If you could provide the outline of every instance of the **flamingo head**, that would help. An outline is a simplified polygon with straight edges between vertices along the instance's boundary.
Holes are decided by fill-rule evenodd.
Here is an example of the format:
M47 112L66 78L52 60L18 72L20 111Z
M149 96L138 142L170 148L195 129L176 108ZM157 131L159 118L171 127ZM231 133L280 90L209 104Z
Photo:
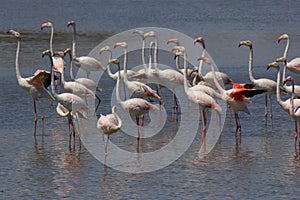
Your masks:
M110 58L109 63L111 63L119 65L120 63L119 59L111 59Z
M277 58L276 61L277 62L281 62L285 63L287 61L286 57L279 57L281 58Z
M137 30L137 29L133 31L133 34L137 34L142 37L144 37L144 33L145 34L143 31L139 30Z
M205 45L203 37L198 37L194 39L194 45L197 43L201 43L203 48L205 48Z
M150 37L156 37L156 35L154 31L150 31L146 33L142 36L145 38Z
M101 54L105 51L110 51L111 53L111 49L108 45L103 47L102 47L99 52Z
M176 51L174 59L175 59L180 56L184 56L184 52L180 51Z
M20 33L16 31L11 29L12 30L7 31L7 34L11 34L18 38L21 38L21 34Z
M208 64L212 64L211 60L207 57L202 57L197 60L202 60L206 63Z
M75 26L75 22L73 21L68 21L67 27L68 25L68 27L71 26Z
M292 82L293 84L293 78L290 76L289 76L285 78L284 77L283 84L286 84L288 82Z
M241 45L247 46L251 48L252 48L252 42L249 40L245 40L247 41L241 41L238 46L238 47L243 46Z
M46 50L42 52L42 57L46 56L46 55L50 57L51 55L51 51L50 50Z
M45 22L47 23L43 23L41 26L41 30L43 30L45 28L49 28L53 27L53 24L50 22Z
M127 47L127 43L125 42L116 42L114 46L114 48L115 48L119 46L125 48Z
M172 38L168 40L167 43L167 44L171 43L175 43L178 47L179 45L179 39L175 38Z
M279 36L277 40L279 44L279 42L282 40L287 39L290 37L286 34L281 34L283 35Z
M271 68L271 67L279 69L279 63L275 61L276 62L269 63L267 67L267 69Z
M185 52L185 47L183 46L174 46L172 49L172 51L178 51Z
M53 56L58 56L62 58L64 58L65 54L64 55L64 51L57 51L53 53Z
M71 50L72 49L68 48L63 51L64 55L69 54L71 54Z

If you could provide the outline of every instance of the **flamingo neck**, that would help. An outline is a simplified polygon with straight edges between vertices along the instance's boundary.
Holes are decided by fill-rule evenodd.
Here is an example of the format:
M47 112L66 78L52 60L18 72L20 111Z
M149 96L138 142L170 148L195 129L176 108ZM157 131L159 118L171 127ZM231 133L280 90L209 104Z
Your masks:
M201 59L199 63L198 72L199 77L203 77L202 71L203 67L203 60ZM206 49L204 47L202 51L201 57L205 57L206 53Z
M158 70L158 40L156 36L155 35L155 40L154 55L154 65L156 70Z
M76 58L76 29L75 24L72 25L73 29L73 34L72 49L73 59Z
M277 69L277 78L276 93L276 99L279 105L284 108L284 104L281 99L280 94L280 75L281 77L280 72L279 66Z
M51 81L51 86L52 94L56 99L57 95L55 91L54 77L53 68L53 64L54 66L53 61L52 55L49 55L51 67L50 69Z
M49 41L50 45L49 43L51 55L53 55L53 42L54 32L54 28L55 27L51 26L51 30L50 43Z
M116 87L116 99L119 104L122 104L122 101L120 97L119 89L120 75L121 77L120 72L120 70L118 70L118 75Z
M145 44L146 42L144 38L143 37L142 46L142 60L143 66L146 70L147 66L146 68L145 54Z
M254 47L250 46L249 61L249 68L248 66L249 72L249 78L252 83L256 82L255 78L253 76L253 68L252 70L253 66L253 48Z
M184 76L184 90L187 92L189 88L187 82L187 76L188 70L187 69L188 65L188 61L186 52L184 52L184 74L183 72Z
M123 65L124 71L124 76L123 74L124 77L123 78L125 83L129 82L128 81L127 72L127 47L125 47L124 52L124 67Z
M215 85L221 94L224 94L225 92L224 88L221 86L217 78L215 71L215 65L214 67L213 63L211 63L210 66L213 74L214 80Z
M18 38L18 42L17 46L16 55L15 65L16 69L16 77L18 81L21 79L22 79L20 72L19 65L20 47L21 49L21 38Z
M111 72L110 65L107 65L107 69L106 67L107 71L107 72L109 76L109 77L115 80L116 76L118 76L118 73L117 75L118 71L116 74L114 74Z
M288 37L287 40L285 50L283 56L284 57L287 59L290 42ZM282 80L283 81L286 75L286 72L287 62L284 62L283 74L282 77L283 77Z
M75 78L73 72L73 62L72 55L73 54L69 53L70 67L70 77L72 81L75 81Z

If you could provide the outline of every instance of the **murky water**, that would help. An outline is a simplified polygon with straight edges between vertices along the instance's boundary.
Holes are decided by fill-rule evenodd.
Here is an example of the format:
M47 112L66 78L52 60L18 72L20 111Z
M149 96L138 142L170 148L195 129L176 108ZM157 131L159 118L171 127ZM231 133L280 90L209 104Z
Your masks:
M78 55L86 55L102 41L113 33L138 27L153 26L170 28L184 33L192 37L203 36L206 41L207 48L220 70L228 73L235 82L248 82L248 49L236 47L241 40L250 39L254 46L254 76L276 79L276 70L266 70L266 64L281 56L285 44L277 44L277 37L284 32L289 33L291 40L290 58L298 56L300 40L296 26L299 15L297 1L274 2L235 4L216 1L205 2L193 1L188 2L165 1L143 3L139 1L65 1L61 2L25 1L21 3L10 1L2 3L0 9L1 29L0 79L1 140L0 151L0 191L2 199L52 199L65 198L88 199L243 199L297 199L300 180L300 161L293 148L294 124L289 116L280 109L273 96L273 124L264 120L264 95L253 97L249 109L252 115L240 114L242 129L242 141L234 137L235 122L229 120L228 112L220 140L211 153L201 161L197 155L200 145L201 121L195 121L200 125L195 139L184 155L167 167L154 172L138 174L125 173L106 167L92 156L83 145L80 151L77 144L75 150L68 150L68 130L67 119L59 117L54 110L50 109L48 100L41 100L45 115L45 133L42 137L40 120L37 129L37 145L33 141L33 103L31 97L18 86L15 76L15 61L16 39L3 33L9 28L13 28L23 33L21 56L20 60L21 74L25 77L30 76L38 68L49 69L49 61L41 57L41 52L48 48L49 30L40 31L40 25L46 21L52 21L58 31L54 40L54 49L61 50L71 46L72 36L66 26L67 20L75 20L79 31L78 40ZM168 119L163 131L153 138L141 140L141 149L146 152L160 148L174 138L180 124L171 120L171 108L167 107ZM104 113L110 112L110 95L115 83L105 75L100 84L105 90L99 94L102 99L100 110ZM111 136L112 141L126 150L134 151L134 138L125 136L121 131ZM165 95L168 102L172 103L172 97L170 92ZM13 11L14 15L8 18L7 12ZM299 76L294 76L295 80L299 84ZM186 135L191 131L187 127Z

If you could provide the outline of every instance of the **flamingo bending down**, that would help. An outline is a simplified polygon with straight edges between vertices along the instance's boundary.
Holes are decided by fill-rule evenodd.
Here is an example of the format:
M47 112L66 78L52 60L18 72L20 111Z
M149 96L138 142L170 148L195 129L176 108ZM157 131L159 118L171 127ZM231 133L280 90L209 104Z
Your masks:
M105 156L107 153L107 146L109 139L110 135L116 132L121 128L122 124L122 122L119 116L117 115L116 110L116 106L113 106L112 109L112 113L107 115L102 115L101 113L100 117L97 122L97 127L103 135L107 135L107 140L104 146ZM104 137L103 138L104 140Z
M277 70L277 78L276 95L276 99L278 103L284 111L288 113L295 121L296 128L295 126L296 133L294 139L294 146L296 150L296 146L297 140L300 136L300 132L299 128L300 122L300 109L297 108L300 106L300 99L294 99L294 95L292 92L292 97L284 101L281 100L280 93L280 79L281 77L280 72L280 68L278 62L274 62L269 64L268 65L268 70L270 67L278 69ZM292 79L288 77L283 80L285 81L283 82L292 81ZM300 140L299 142L299 147L300 145Z
M68 118L69 126L70 127L74 127L73 124L73 118L76 117L87 118L88 112L88 107L82 98L72 93L65 93L57 94L55 91L54 84L53 67L53 62L52 55L50 51L51 50L47 50L43 52L43 58L45 55L49 56L51 65L51 82L52 94L56 101L61 104L64 108L60 107L58 109L58 113L61 115L60 111L64 112ZM71 142L71 140L72 134L75 141L75 133L74 129L71 129L70 134L70 141L68 141ZM69 144L70 147L70 143Z
M259 79L255 79L253 75L253 69L252 71L253 65L253 51L252 42L249 40L245 41L241 41L238 46L247 46L250 48L249 61L249 77L251 82L255 85L257 89L261 89L266 91L265 96L265 113L264 115L266 119L268 113L267 102L269 100L267 100L269 97L270 111L270 118L272 121L272 108L271 95L275 94L276 92L276 82L272 80L264 78Z
M114 73L111 72L110 65L108 65L106 69L107 69L107 72L110 78L114 79L112 80L117 80L118 76L118 72ZM110 58L109 56L108 63L112 58L112 51L109 46L105 46L101 48L99 52L101 54L106 51L108 51L110 54ZM137 74L136 72L131 70L127 70L127 76L129 80L131 79L129 77L133 76ZM124 70L122 70L120 71L121 75L121 79L125 78L124 77ZM125 59L124 58L124 67L126 63Z
M284 77L283 80L285 77L286 69L287 69L292 72L298 74L300 74L300 58L298 57L299 58L295 58L289 62L287 62L285 68L284 66L283 77ZM289 38L288 34L282 34L282 35L278 37L277 42L278 40L278 44L281 40L285 40L286 39L287 41L285 49L283 56L283 57L288 58L288 52L290 44Z
M223 97L222 98L232 109L235 115L236 123L236 127L235 136L239 130L241 136L241 126L238 114L238 112L244 112L250 115L250 111L248 109L247 104L250 103L249 97L253 97L255 95L260 94L265 92L264 90L243 88L239 89L232 89L226 90L222 87L221 86L217 79L215 72L215 67L209 58L203 57L199 58L210 65L212 72L214 76L214 81L216 86L220 93Z
M116 98L117 102L121 107L122 109L126 111L132 116L136 118L136 123L138 127L137 136L137 152L139 149L139 141L140 137L139 128L139 117L145 114L149 113L150 110L158 110L160 109L156 106L143 99L139 98L133 98L123 101L122 101L120 97L119 91L120 73L117 79L116 92ZM114 59L110 61L110 65L112 63L119 65L117 59Z
M195 89L189 87L187 83L187 72L188 72L187 68L188 64L187 55L185 51L184 47L181 46L179 51L176 53L176 57L183 54L184 58L184 67L185 73L183 74L184 76L184 90L189 100L190 100L197 104L201 110L202 122L203 126L202 127L202 144L205 140L206 136L206 118L205 109L209 108L213 108L214 109L220 114L221 114L222 110L220 106L217 103L214 98L199 90L193 90ZM179 46L175 46L172 50L179 50Z
M21 43L21 34L18 32L14 30L9 30L7 33L14 35L18 40L16 53L15 66L16 72L16 76L19 86L25 90L32 96L34 105L34 137L36 140L36 126L38 118L37 119L36 106L37 105L41 115L42 123L42 132L44 132L44 116L41 105L40 106L39 99L42 98L50 98L54 100L54 98L51 94L46 88L44 84L50 84L48 83L47 83L49 79L49 73L43 70L38 70L35 74L35 75L31 77L25 78L22 77L20 71L19 62Z
M200 77L200 81L202 79L210 84L215 88L216 88L215 84L214 83L214 77L212 71L208 72L204 77L202 73L203 64L203 60L200 60L198 70L198 76ZM233 82L229 76L225 73L217 71L216 74L218 80L222 80L222 81L224 85L228 84L232 84ZM206 48L203 37L198 37L194 39L194 44L199 43L201 44L203 49L201 55L201 57L205 57L206 55Z
M76 54L76 29L75 22L73 21L69 21L68 23L68 27L71 26L73 27L73 34L72 51L73 61L76 67L81 68L86 71L87 75L87 78L89 78L89 75L91 71L105 71L105 69L102 65L98 60L94 58L89 56L85 56L77 57Z

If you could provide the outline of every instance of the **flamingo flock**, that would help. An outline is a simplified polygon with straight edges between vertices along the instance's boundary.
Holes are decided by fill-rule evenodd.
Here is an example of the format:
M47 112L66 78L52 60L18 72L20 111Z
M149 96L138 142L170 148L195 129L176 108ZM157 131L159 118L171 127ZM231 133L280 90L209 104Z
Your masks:
M38 69L31 77L23 78L20 71L21 33L11 29L7 32L17 38L17 46L15 62L16 77L19 85L33 97L34 123L34 137L36 141L37 114L36 107L38 107L42 121L42 132L44 132L44 114L39 99L47 98L57 102L56 113L67 118L69 127L69 147L72 139L75 147L75 137L80 135L73 121L79 118L87 119L90 114L87 98L98 99L98 104L93 112L97 113L101 101L99 95L103 90L95 81L89 78L91 73L98 71L105 71L112 80L116 81L116 105L112 106L111 113L101 113L96 125L103 137L107 135L107 139L104 143L104 151L106 156L110 135L116 132L121 132L122 126L122 119L117 112L126 112L136 120L136 151L139 152L140 138L140 127L144 126L144 117L151 112L162 110L152 102L157 101L162 106L167 107L161 87L167 88L173 93L172 122L175 118L174 112L178 121L178 100L176 94L177 88L182 88L188 100L194 103L195 108L200 110L202 125L201 142L206 141L207 127L207 114L213 109L219 116L225 113L219 104L220 100L224 102L233 110L236 124L234 137L242 137L242 128L239 115L240 112L251 114L247 106L250 102L250 98L261 94L265 94L265 110L264 115L266 121L269 112L271 121L273 116L271 95L276 95L276 100L279 105L291 118L295 123L294 149L297 150L297 140L300 149L300 86L294 84L293 76L286 76L286 70L296 74L300 74L300 57L288 61L288 53L290 41L288 35L284 34L278 37L277 41L286 40L286 46L282 57L267 65L268 69L274 67L277 71L277 80L262 78L256 79L253 75L253 44L250 40L241 41L237 47L245 46L249 48L248 72L250 83L235 83L229 75L222 72L217 72L212 60L206 56L206 47L203 37L194 38L194 44L200 43L202 51L199 58L199 66L190 68L187 47L181 45L178 38L170 38L165 44L173 43L169 50L175 54L175 68L161 69L158 64L159 37L154 31L144 32L136 29L132 34L142 38L142 45L141 52L143 69L138 71L129 70L127 65L128 55L127 49L129 44L125 41L117 41L113 47L105 46L98 50L101 55L106 51L110 53L107 61L101 61L89 56L76 56L76 25L74 21L69 21L66 25L73 29L72 42L72 47L62 51L53 51L54 25L50 22L43 23L40 29L50 28L51 32L49 50L42 51L42 56L49 56L49 71ZM123 64L120 64L120 58L113 58L114 48L124 48ZM75 78L73 72L73 65L85 71L87 77ZM121 81L125 91L129 91L125 99L121 99L120 90ZM283 92L291 95L289 99L283 100L281 98ZM208 73L203 74L202 70L205 65L211 69ZM65 76L65 70L70 70L70 81ZM116 73L111 72L112 65L116 65L118 69ZM180 69L179 62L183 58L183 69ZM150 83L155 83L156 90L152 89ZM149 52L149 57L145 52L147 45ZM153 39L148 44L145 38ZM65 61L67 54L70 61ZM54 83L58 78L61 83ZM106 68L101 64L107 62ZM281 76L281 65L283 69L283 75ZM171 67L174 61L170 59ZM61 84L61 89L55 90Z

